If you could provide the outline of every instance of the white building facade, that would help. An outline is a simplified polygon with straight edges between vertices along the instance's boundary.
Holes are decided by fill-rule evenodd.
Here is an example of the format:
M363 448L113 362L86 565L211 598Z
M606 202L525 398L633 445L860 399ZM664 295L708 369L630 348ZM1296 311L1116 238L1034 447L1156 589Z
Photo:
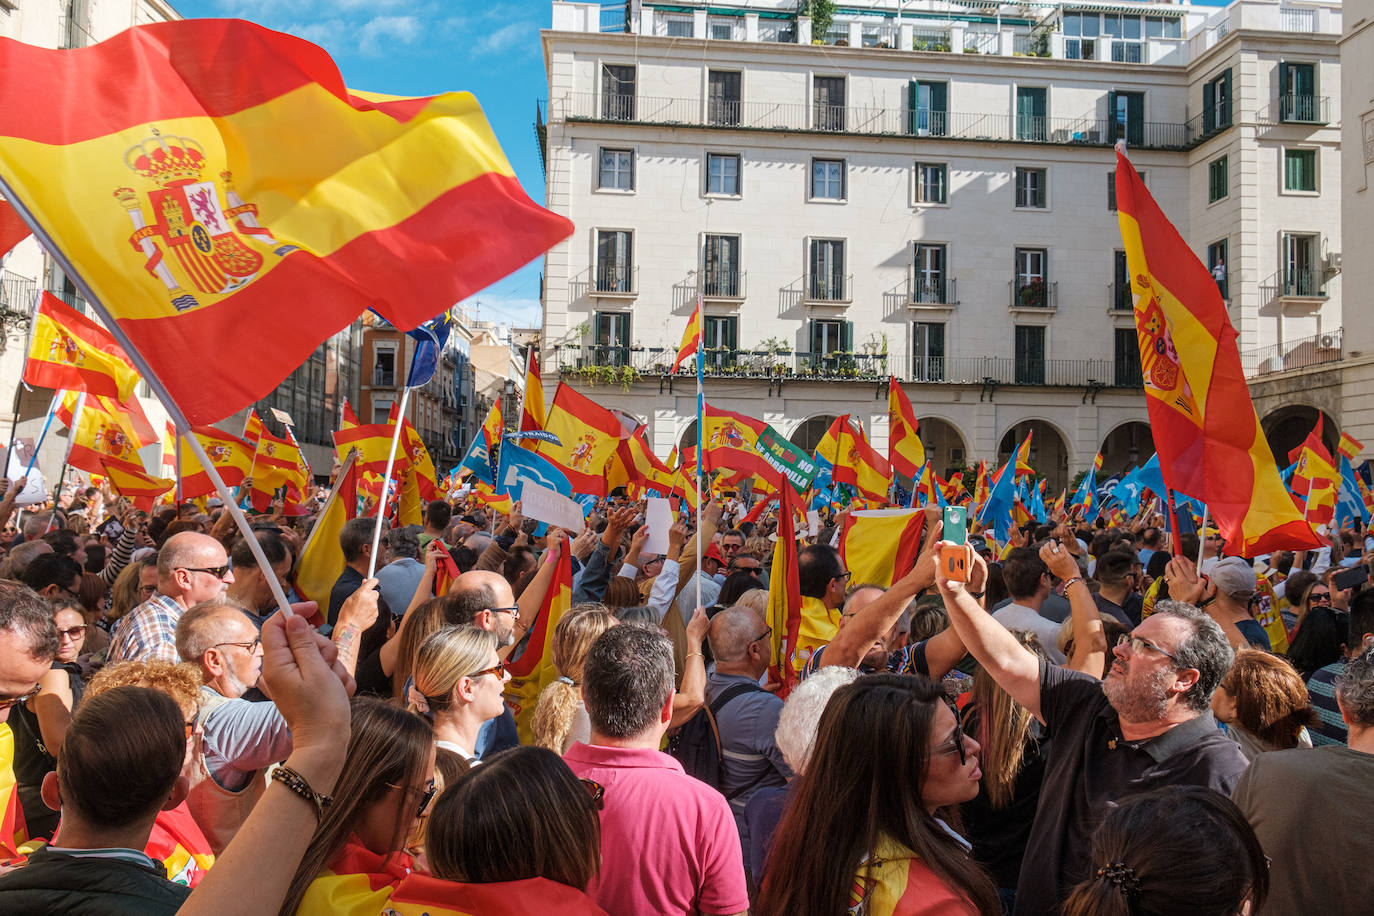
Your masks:
M708 358L707 400L764 419L806 448L841 413L858 418L880 451L887 445L887 375L903 381L937 471L1003 457L1033 428L1033 464L1058 488L1102 450L1112 472L1152 453L1113 188L1113 139L1122 138L1148 187L1223 289L1249 370L1270 373L1321 344L1340 347L1340 6L1239 0L1226 9L1155 3L1021 5L869 2L847 4L820 36L790 1L630 6L626 31L605 34L598 4L553 2L553 28L542 34L549 85L547 124L541 124L548 207L573 219L576 233L545 257L543 369L649 424L655 450L665 453L693 430L694 386L688 375L667 376L685 322L702 298Z

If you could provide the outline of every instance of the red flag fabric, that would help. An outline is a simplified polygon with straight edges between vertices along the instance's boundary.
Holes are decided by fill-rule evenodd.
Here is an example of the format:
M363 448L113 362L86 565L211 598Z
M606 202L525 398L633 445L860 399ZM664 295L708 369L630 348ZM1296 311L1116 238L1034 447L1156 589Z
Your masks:
M26 238L32 233L12 205L0 198L0 257L8 253L20 242Z

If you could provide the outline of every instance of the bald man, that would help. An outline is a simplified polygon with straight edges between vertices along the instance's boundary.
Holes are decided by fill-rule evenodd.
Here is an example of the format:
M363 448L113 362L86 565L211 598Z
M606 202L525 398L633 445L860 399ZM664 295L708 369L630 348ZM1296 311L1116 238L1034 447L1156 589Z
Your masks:
M454 624L468 624L495 634L502 659L515 642L515 627L519 614L512 588L505 578L497 572L474 570L460 574L447 593L453 601L452 620ZM483 723L473 753L480 759L519 744L518 734L512 713L507 705L502 715Z
M181 662L175 639L176 625L187 608L204 601L224 599L228 585L234 581L227 553L220 542L204 534L188 531L175 534L162 545L157 557L157 592L119 621L111 637L107 663L129 660Z

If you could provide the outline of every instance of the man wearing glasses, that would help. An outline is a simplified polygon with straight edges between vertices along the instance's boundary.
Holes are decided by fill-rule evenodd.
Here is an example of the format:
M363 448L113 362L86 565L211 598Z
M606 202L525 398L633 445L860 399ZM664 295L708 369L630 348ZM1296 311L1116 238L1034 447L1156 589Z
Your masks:
M234 581L225 548L217 540L201 533L188 531L175 534L164 543L157 557L157 593L137 606L117 624L111 638L106 663L128 660L144 661L155 660L179 662L175 638L176 625L185 610L200 602L224 597L228 585Z
M59 639L52 611L47 602L25 586L0 580L0 743L11 744L10 725L6 723L11 708L26 701L37 694L39 680L47 673L58 650ZM0 759L0 784L14 785L11 754ZM0 832L0 858L15 857L14 837ZM10 792L8 802L17 808L19 804L18 792ZM0 820L6 811L0 807Z
M1010 696L1048 726L1054 741L1017 888L1016 911L1029 913L1056 912L1075 883L1090 872L1090 841L1093 830L1113 802L1127 795L1169 785L1202 785L1229 795L1248 763L1237 746L1219 731L1210 711L1210 698L1235 656L1220 626L1198 608L1175 601L1158 601L1153 612L1115 647L1113 664L1105 681L1039 660L977 603L964 583L936 578L953 626L976 660ZM1069 577L1065 589L1087 589L1081 577ZM1053 554L1066 549L1051 540L1048 550ZM970 557L970 568L983 565L981 558Z

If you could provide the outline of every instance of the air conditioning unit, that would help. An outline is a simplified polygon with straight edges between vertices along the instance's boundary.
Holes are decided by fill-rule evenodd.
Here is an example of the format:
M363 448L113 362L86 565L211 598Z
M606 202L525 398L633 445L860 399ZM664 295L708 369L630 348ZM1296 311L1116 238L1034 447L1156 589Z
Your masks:
M1330 276L1341 272L1342 264L1342 256L1340 252L1329 252L1324 259L1324 268L1327 275Z
M1317 343L1319 349L1339 349L1339 337L1334 334L1324 334L1319 337Z

